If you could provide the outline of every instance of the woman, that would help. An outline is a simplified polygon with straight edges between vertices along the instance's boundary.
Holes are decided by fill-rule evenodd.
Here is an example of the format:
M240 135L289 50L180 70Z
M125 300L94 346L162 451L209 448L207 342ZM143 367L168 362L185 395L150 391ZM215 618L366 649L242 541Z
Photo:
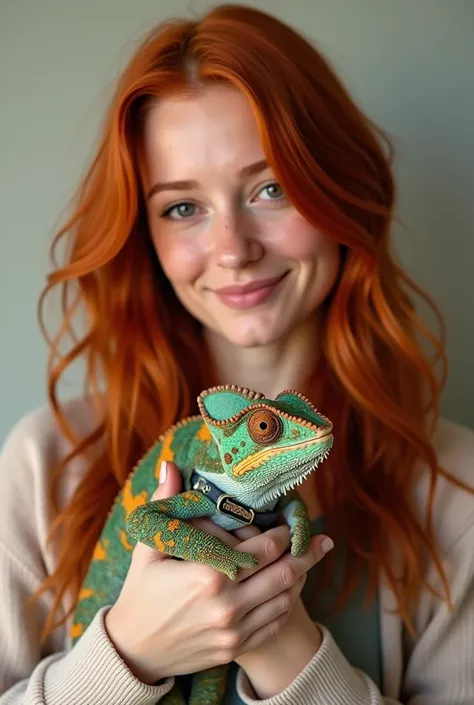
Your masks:
M124 71L106 119L102 143L78 193L72 217L57 236L69 240L67 264L54 270L46 290L75 286L74 298L66 298L63 326L51 344L48 406L19 421L3 448L0 473L4 510L0 523L2 617L0 621L0 704L156 703L170 690L176 676L233 661L227 702L316 705L358 703L473 703L472 635L474 628L474 502L468 476L474 451L473 432L437 417L443 379L435 376L436 359L444 364L443 347L416 316L413 295L423 295L394 262L389 247L395 195L389 156L383 149L382 135L358 109L321 55L291 29L257 10L232 6L215 8L200 21L178 21L154 28ZM288 527L218 534L261 558L258 568L236 583L197 564L170 559L138 543L119 601L100 612L74 648L68 638L72 610L96 542L112 502L135 462L170 424L195 410L196 394L212 384L238 384L272 396L289 386L306 394L334 423L336 442L329 459L300 488L314 523L313 549L303 558L291 559ZM86 362L88 389L83 398L60 404L56 389L63 373L82 356ZM86 330L65 355L58 350L81 306L86 312ZM180 491L179 469L168 463L155 497L168 497ZM424 351L426 341L436 350L435 363Z

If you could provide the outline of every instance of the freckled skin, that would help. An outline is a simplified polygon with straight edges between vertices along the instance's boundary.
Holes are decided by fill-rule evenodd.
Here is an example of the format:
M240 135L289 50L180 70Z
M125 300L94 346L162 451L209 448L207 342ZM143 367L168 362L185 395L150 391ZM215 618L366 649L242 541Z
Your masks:
M275 175L269 167L257 174L243 178L238 175L240 170L265 158L255 117L245 96L231 86L211 86L191 97L178 95L159 102L148 114L144 133L146 166L144 180L146 190L157 182L191 180L196 182L196 188L158 192L147 201L148 220L153 242L162 268L185 308L209 330L238 346L267 345L292 334L293 329L307 321L318 309L336 280L340 261L339 245L307 221L282 192L267 189L273 184L279 188ZM283 275L287 271L288 276L270 299L250 309L237 311L227 306L215 294L216 288ZM164 213L181 202L185 211L175 209L164 218Z
M210 480L225 493L258 511L264 507L282 514L290 528L292 554L299 557L307 550L311 535L310 523L304 502L291 487L313 470L329 454L333 441L331 422L314 408L307 399L295 392L285 391L272 400L254 392L236 387L216 387L202 392L198 400L202 415L186 419L170 429L146 454L137 465L115 500L95 549L77 604L70 636L73 644L81 637L99 609L115 602L120 592L130 564L133 548L138 540L168 555L205 564L235 579L239 569L257 566L257 558L249 553L232 549L217 537L188 524L189 518L208 517L230 531L243 525L237 519L216 513L216 506L206 495L191 487L191 474L196 468L202 477ZM227 667L223 666L193 674L190 705L220 705L226 684ZM156 476L162 460L171 458L177 465L183 478L183 491L178 495L163 500L149 501L156 487ZM185 705L177 678L173 689L160 701L167 705ZM223 460L228 454L230 462ZM273 433L270 443L268 433Z

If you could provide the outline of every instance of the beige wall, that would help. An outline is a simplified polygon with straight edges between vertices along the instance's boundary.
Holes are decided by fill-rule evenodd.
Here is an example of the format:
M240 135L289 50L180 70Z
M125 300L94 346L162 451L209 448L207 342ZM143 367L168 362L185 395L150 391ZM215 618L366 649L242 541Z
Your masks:
M472 372L474 353L474 185L474 0L263 0L252 4L271 11L305 31L333 61L362 107L392 135L397 147L400 184L400 215L406 227L396 229L396 246L410 270L435 297L447 318L451 372L443 403L444 414L474 426L474 384ZM36 301L47 268L48 242L69 194L88 156L112 81L132 49L132 41L154 21L186 11L200 11L210 3L169 0L2 0L0 7L0 338L0 441L20 416L45 402L45 348L35 323ZM69 376L68 395L78 392L79 369Z

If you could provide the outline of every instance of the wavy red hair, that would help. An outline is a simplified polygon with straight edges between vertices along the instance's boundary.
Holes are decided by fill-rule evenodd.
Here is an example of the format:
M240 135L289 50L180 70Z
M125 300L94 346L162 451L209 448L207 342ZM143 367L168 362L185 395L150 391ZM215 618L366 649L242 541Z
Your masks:
M326 60L303 37L274 18L255 9L230 5L214 9L198 21L176 20L152 28L121 75L106 118L99 149L75 196L72 213L53 241L52 252L65 237L68 243L67 262L53 271L39 301L39 320L50 345L49 398L55 418L74 448L55 470L51 492L52 500L67 463L84 453L90 467L67 507L58 512L50 534L59 538L58 567L40 589L51 589L56 597L44 633L54 628L62 598L68 590L75 599L112 501L136 461L167 427L184 415L196 412L195 399L200 390L213 382L199 326L179 303L163 273L150 242L140 177L142 159L141 128L150 103L176 91L196 91L208 81L228 81L247 96L257 118L266 155L288 197L308 220L341 244L343 263L337 284L324 304L323 353L317 368L317 405L333 420L338 440L324 470L317 475L318 491L334 541L344 538L350 550L350 579L341 600L349 593L364 562L370 567L370 588L375 588L379 572L384 573L395 593L404 622L410 627L410 605L425 582L420 554L425 553L438 566L446 599L450 594L436 547L430 517L436 483L441 474L455 481L438 464L430 439L446 374L442 320L435 305L402 271L391 254L390 239L395 199L390 146L383 133L358 108ZM75 438L58 399L58 384L65 370L80 357L86 361L86 394L93 398L99 413L96 427L87 438ZM411 507L411 494L420 461L431 477L427 522L419 523ZM59 286L62 292L64 318L55 339L49 340L43 322L44 297ZM425 327L415 312L414 294L425 300L439 318L440 340ZM79 311L85 312L86 329L65 354L58 351ZM389 543L394 542L402 556L403 576L398 576L390 559ZM423 352L423 338L434 348L434 360ZM86 456L91 447L100 449L93 457ZM185 364L191 357L200 367Z

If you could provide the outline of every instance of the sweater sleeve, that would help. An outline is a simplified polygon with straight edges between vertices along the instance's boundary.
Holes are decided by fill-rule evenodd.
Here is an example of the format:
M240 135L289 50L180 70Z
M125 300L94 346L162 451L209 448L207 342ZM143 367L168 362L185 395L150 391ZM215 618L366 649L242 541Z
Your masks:
M367 675L352 667L340 650L330 632L322 625L318 624L323 636L320 648L296 679L282 692L270 698L258 700L244 671L239 668L236 686L239 696L246 705L292 705L296 703L303 705L401 705L398 701L383 697L377 687Z
M258 700L244 671L239 669L237 677L237 692L246 705L342 705L451 705L472 705L474 698L474 520L449 548L444 559L444 567L448 577L454 609L450 609L434 595L425 593L418 606L416 625L419 635L417 639L406 640L404 674L399 701L384 697L369 677L351 666L337 645L331 634L323 625L319 625L323 635L322 646L294 681L282 692L268 699ZM431 585L436 584L433 568L427 578Z
M118 655L108 637L104 624L104 615L107 608L99 611L82 637L72 649L55 651L51 648L42 654L40 649L39 634L41 627L42 606L30 609L24 607L24 597L31 593L34 577L4 547L0 547L0 598L3 605L0 627L0 705L82 705L86 703L90 705L152 705L160 700L163 695L171 690L174 680L170 678L155 686L149 686L136 679Z
M79 641L70 649L66 627L59 627L41 644L41 632L52 603L51 594L46 592L29 605L28 599L38 588L54 564L54 557L46 548L46 538L49 521L46 498L48 472L58 451L58 444L45 413L24 418L13 430L2 447L0 455L0 483L3 509L0 513L0 705L110 705L151 705L158 702L173 687L174 679L169 678L154 686L145 685L133 675L114 648L103 625L106 608L99 611Z

